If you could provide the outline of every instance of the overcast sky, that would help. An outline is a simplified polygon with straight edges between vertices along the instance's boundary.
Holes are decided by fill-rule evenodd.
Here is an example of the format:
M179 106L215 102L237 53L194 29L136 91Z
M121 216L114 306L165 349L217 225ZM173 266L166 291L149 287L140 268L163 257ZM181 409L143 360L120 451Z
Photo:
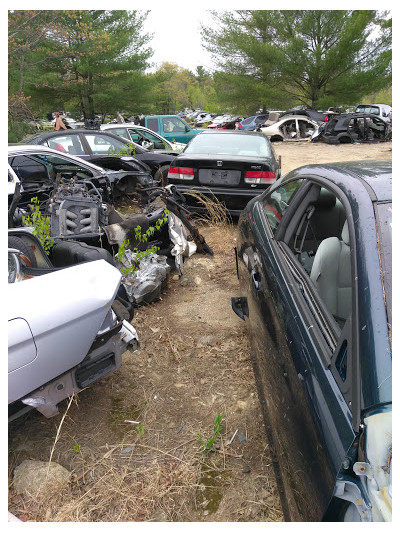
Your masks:
M208 11L204 10L190 8L190 12L184 9L165 9L164 7L155 9L151 7L151 10L146 20L144 27L145 32L150 33L154 35L150 45L154 52L150 62L155 63L153 70L156 70L160 63L164 61L175 63L179 66L195 72L197 66L202 65L207 70L213 70L213 65L210 56L203 48L201 44L200 31L200 24L212 24L212 18Z

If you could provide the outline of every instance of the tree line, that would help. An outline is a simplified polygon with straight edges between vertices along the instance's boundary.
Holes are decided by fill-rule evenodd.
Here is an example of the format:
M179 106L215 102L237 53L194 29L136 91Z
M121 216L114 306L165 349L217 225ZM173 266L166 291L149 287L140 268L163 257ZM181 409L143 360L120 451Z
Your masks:
M203 46L210 52L217 68L209 73L200 64L194 73L173 63L163 63L156 72L149 73L152 55L151 42L152 36L143 30L148 11L98 10L9 10L8 16L9 100L9 124L44 115L50 111L67 109L78 117L93 118L94 114L111 115L121 112L128 114L173 113L182 108L205 108L212 112L231 110L239 114L252 114L258 109L279 109L301 104L315 109L360 103L366 96L378 93L391 85L392 38L390 13L371 10L283 10L242 10L213 12L216 26L202 28ZM391 100L391 91L384 93L386 98Z

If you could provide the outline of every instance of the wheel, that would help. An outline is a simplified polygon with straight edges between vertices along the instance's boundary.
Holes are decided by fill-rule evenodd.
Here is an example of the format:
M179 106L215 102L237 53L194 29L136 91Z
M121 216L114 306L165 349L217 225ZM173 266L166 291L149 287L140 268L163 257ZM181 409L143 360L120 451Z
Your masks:
M155 181L160 182L163 187L167 184L168 173L169 169L169 165L163 165L158 168L153 177Z
M13 248L19 250L26 258L30 262L24 261L28 266L35 267L37 266L37 261L34 253L30 246L24 242L21 238L14 236L8 236L8 247Z

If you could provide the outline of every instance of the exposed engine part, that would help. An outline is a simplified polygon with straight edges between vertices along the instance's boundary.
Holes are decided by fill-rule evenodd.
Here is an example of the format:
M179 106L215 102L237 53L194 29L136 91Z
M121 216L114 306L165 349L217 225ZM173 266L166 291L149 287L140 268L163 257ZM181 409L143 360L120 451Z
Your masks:
M68 182L59 184L51 198L48 208L51 218L51 234L53 238L78 238L81 236L88 237L99 236L102 232L102 227L107 224L107 207L102 201L102 197L100 193L90 181L79 181L72 179Z

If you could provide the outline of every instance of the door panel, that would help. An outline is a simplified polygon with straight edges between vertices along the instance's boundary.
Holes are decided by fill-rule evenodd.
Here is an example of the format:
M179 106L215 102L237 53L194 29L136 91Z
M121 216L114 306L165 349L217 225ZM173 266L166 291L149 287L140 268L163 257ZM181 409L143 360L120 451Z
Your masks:
M241 283L247 297L249 316L246 320L249 330L256 381L275 460L279 465L279 473L284 489L284 512L291 520L321 521L331 497L337 472L354 438L349 410L324 359L320 357L323 338L316 333L317 326L289 269L280 248L272 238L260 201L252 211L254 222L244 222L246 239L239 248L239 267Z

